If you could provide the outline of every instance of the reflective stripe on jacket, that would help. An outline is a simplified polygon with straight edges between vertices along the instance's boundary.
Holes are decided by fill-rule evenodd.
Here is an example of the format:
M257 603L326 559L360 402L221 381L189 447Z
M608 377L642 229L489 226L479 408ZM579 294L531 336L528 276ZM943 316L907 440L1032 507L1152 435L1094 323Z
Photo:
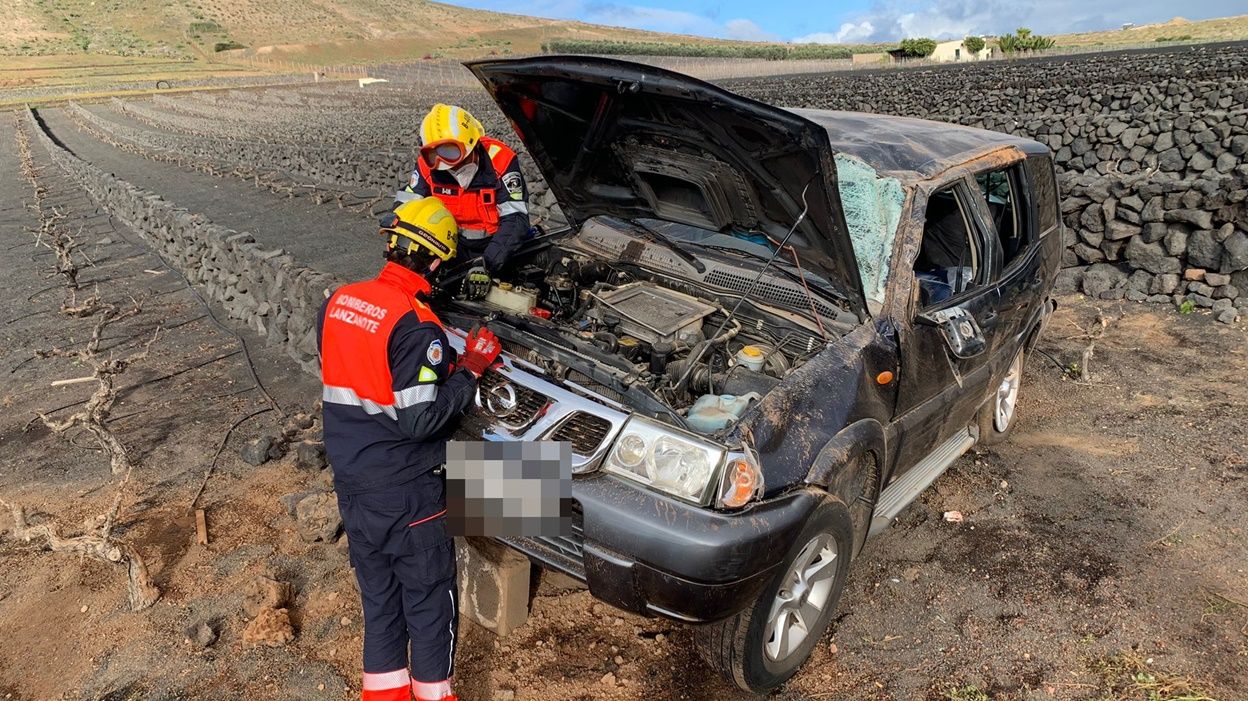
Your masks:
M456 419L469 405L475 389L475 378L467 371L453 372L453 353L437 315L416 296L430 293L429 283L417 273L389 262L376 279L342 286L325 301L319 320L325 444L337 489L344 493L362 493L402 485L445 462L445 440Z

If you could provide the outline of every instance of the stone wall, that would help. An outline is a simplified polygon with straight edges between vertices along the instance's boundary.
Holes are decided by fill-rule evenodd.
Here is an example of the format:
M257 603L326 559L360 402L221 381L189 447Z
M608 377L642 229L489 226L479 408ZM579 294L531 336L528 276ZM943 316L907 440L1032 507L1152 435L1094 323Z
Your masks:
M787 106L869 111L938 120L1021 135L1044 142L1054 150L1058 171L1126 175L1145 170L1188 178L1231 173L1248 142L1248 43L1227 46L1160 52L1074 56L1059 60L1022 60L918 69L897 69L860 75L847 73L792 78L786 81L743 81L726 84L732 90Z
M1248 234L1245 230L1244 209L1248 192L1241 177L1178 179L1146 176L1112 177L1082 174L1062 178L1063 208L1067 240L1066 265L1058 286L1062 291L1078 290L1097 298L1182 303L1189 301L1196 307L1211 308L1221 322L1233 323L1237 316L1248 317Z
M148 155L154 152L178 155L181 160L200 160L270 172L274 171L295 182L307 181L339 190L361 190L384 195L386 203L399 185L404 184L415 163L410 147L396 150L368 148L348 143L325 143L313 136L318 120L310 113L306 127L288 140L241 138L236 132L245 126L188 115L160 113L145 103L117 100L117 104L130 116L155 128L139 128L106 118L75 103L70 103L66 109L72 117L114 140L133 144ZM554 197L541 173L527 153L520 151L519 156L529 193L527 202L531 219L534 224L556 225L563 220ZM358 124L364 142L377 143L393 140L380 125ZM250 114L251 104L234 104L234 111ZM344 112L333 116L320 115L319 120L344 119ZM245 97L254 100L269 93L247 93ZM303 143L317 143L322 145L308 147Z
M261 166L326 185L393 192L398 174L410 171L412 159L408 154L385 151L368 151L328 147L302 146L284 143L225 138L203 134L185 135L138 128L108 120L72 102L67 109L73 117L115 138L130 142L144 148L176 153L189 157L240 164Z
M183 273L211 301L220 304L230 316L239 319L266 337L269 343L281 346L310 373L318 374L316 320L320 306L330 291L346 281L296 264L282 249L265 249L256 244L251 234L216 225L205 217L174 206L156 194L137 187L78 158L51 139L33 112L26 110L30 127L56 164L109 213L137 233L171 265Z
M1052 149L1062 191L1067 250L1061 287L1100 297L1175 302L1216 309L1219 319L1228 322L1248 315L1248 125L1248 43L944 67L731 82L726 87L755 98L787 106L869 111L938 120L1017 134L1041 141Z

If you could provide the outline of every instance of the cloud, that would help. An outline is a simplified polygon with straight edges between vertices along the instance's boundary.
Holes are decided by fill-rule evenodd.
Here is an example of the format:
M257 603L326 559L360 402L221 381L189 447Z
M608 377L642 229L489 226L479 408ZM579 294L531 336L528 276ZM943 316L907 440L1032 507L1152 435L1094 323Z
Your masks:
M869 40L875 33L875 27L869 19L858 22L844 22L836 32L818 32L797 37L791 40L795 43L811 43L828 44L855 43Z
M835 31L817 32L794 38L795 42L809 41L823 43L891 42L910 37L930 37L936 39L952 39L974 34L1003 34L1024 25L1044 34L1111 29L1127 22L1141 24L1167 20L1184 10L1168 0L1100 0L1092 4L1085 0L879 0L867 10L853 14ZM1242 13L1242 0L1207 0L1200 8L1200 16L1216 16Z
M841 26L840 30L832 34L836 43L894 41L902 38L922 36L940 39L961 37L974 33L996 32L1002 26L1015 27L1020 18L1032 15L1037 0L928 0L921 2L913 0L884 0ZM1051 0L1055 2L1067 2L1071 0Z
M764 30L752 20L744 19L733 19L724 23L727 38L748 41L774 41L778 39L777 35L768 32Z

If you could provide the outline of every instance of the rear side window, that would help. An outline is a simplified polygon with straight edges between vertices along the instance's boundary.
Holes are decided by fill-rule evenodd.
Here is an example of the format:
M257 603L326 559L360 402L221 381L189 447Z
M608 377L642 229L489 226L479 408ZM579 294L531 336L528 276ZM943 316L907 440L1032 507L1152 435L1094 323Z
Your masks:
M1043 235L1058 225L1059 211L1056 182L1052 161L1047 155L1031 155L1026 160L1026 167L1035 197L1039 232Z
M1023 184L1024 173L1018 163L1002 169L975 174L974 178L990 219L992 229L996 232L1002 256L1002 266L1007 267L1025 253L1036 238L1029 211L1027 194Z

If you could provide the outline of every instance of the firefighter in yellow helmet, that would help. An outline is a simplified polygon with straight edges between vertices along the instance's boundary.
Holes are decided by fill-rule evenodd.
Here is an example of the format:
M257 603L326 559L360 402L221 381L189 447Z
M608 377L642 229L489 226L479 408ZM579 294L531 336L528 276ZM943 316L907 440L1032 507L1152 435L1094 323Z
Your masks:
M414 255L419 253L424 255L431 267L422 272L432 273L442 263L457 255L459 238L459 226L453 215L438 198L426 196L408 201L397 206L394 211L384 215L380 219L381 233L388 238L386 255L388 260L398 254Z
M326 302L319 319L323 402L324 444L333 469L337 498L360 591L364 618L362 701L455 701L451 685L458 620L455 553L445 527L446 505L443 480L435 471L445 463L446 438L475 395L478 380L499 355L499 342L488 329L476 330L467 337L464 353L456 357L440 321L426 301L432 290L426 277L457 253L457 225L441 201L428 197L409 201L382 217L381 232L386 238L386 264L377 278L342 286Z
M470 297L482 297L487 292L491 276L501 272L512 254L527 236L530 228L527 204L527 187L515 152L506 145L485 135L481 123L462 107L437 103L423 119L420 129L421 145L416 165L406 186L396 193L396 205L420 197L433 196L442 201L460 226L460 260L480 259L465 279L464 292Z

